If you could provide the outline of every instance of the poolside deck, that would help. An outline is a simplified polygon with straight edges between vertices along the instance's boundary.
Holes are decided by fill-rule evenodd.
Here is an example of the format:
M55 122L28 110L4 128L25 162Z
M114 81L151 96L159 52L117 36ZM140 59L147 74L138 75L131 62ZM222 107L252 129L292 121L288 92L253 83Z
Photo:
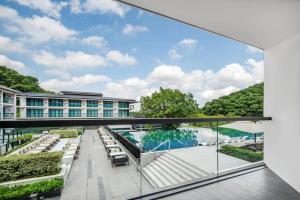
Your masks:
M80 154L78 160L75 160L61 196L61 200L89 200L122 199L126 199L135 196L140 195L140 177L132 160L130 160L130 166L119 166L112 168L110 161L107 157L106 151L100 139L96 130L86 130L82 136L80 145L81 147ZM142 185L143 187L143 192L153 191L150 185L143 179Z

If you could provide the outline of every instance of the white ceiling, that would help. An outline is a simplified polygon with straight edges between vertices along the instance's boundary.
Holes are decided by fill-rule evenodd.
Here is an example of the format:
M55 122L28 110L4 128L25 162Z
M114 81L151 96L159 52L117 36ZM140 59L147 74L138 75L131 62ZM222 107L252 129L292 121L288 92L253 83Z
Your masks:
M262 49L266 49L295 34L300 32L300 0L119 0L119 1L163 15L189 24L242 42L258 47Z

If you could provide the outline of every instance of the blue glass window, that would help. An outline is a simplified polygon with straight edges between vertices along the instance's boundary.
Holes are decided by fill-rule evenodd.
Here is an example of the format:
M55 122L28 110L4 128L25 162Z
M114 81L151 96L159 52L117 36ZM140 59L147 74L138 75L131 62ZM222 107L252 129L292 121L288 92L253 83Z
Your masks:
M118 112L118 116L121 117L128 117L129 115L129 111L127 110L119 110Z
M81 100L69 100L69 107L81 107Z
M81 110L79 109L69 109L69 117L81 117Z
M49 109L49 117L63 117L63 109Z
M106 117L112 117L113 111L111 110L104 110L103 112L103 116Z
M103 103L103 107L106 108L113 108L113 102L111 101L104 101Z
M26 105L29 106L43 106L43 99L35 98L27 98L26 101Z
M34 118L39 117L39 118L43 117L43 109L27 109L26 112L26 116L30 118Z
M58 106L62 107L63 105L63 100L61 99L49 99L49 106Z
M87 103L87 107L98 107L98 102L96 101L88 100Z
M87 112L87 117L98 117L98 110L94 110L88 109Z

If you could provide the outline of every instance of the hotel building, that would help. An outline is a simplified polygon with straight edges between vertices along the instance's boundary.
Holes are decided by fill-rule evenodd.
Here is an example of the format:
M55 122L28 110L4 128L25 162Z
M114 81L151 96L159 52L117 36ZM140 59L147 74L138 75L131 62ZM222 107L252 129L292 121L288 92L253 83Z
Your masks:
M13 119L20 118L18 119L39 118L125 118L130 116L129 111L134 108L133 104L137 102L132 99L115 98L109 97L104 97L102 93L66 91L57 94L51 93L24 93L8 88L4 86L0 86L0 120Z

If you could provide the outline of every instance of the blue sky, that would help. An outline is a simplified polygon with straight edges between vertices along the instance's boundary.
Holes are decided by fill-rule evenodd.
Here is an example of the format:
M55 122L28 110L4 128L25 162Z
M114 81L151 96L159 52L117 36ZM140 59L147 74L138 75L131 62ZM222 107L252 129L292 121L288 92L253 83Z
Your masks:
M143 95L149 95L161 86L166 87L177 88L185 92L192 92L197 100L201 105L210 100L257 83L263 81L263 52L253 47L172 20L109 0L78 0L62 1L46 0L42 1L32 0L2 0L0 8L1 31L0 36L0 64L13 68L22 73L38 77L43 87L47 89L56 91L65 90L74 90L103 92L107 96L123 97L137 99Z

